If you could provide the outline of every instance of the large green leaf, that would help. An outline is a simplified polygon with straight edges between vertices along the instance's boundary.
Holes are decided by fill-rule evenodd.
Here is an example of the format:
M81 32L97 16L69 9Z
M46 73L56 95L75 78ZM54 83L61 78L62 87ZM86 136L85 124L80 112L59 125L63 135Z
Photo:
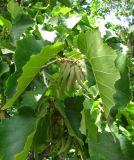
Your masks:
M36 55L32 55L30 59L26 65L25 64L23 68L23 72L22 74L18 80L18 84L16 90L16 91L13 97L4 105L3 109L5 109L11 106L14 102L21 94L26 88L28 86L35 76L39 71L43 64L44 65L46 63L52 58L59 52L63 49L63 44L59 42L60 43L57 43L53 45L48 45L43 48L40 53L41 54Z
M116 81L120 78L119 72L115 66L115 61L117 57L116 52L106 44L104 43L103 42L103 41L98 30L94 30L92 31L88 31L85 33L80 34L78 40L79 47L81 51L82 52L86 54L86 56L90 63L91 64L94 75L99 91L100 95L104 105L104 108L106 116L107 117L111 108L114 106L114 102L113 95L114 95L116 91L114 86Z
M32 144L32 140L35 127L35 118L31 115L26 116L26 115L24 116L17 116L13 118L5 120L0 123L0 160L25 160L30 148L31 144ZM16 158L19 156L21 156L21 158ZM22 153L19 153L20 152Z
M22 112L13 118L8 119L1 121L0 126L0 160L26 160L26 156L27 157L30 150L33 142L35 138L37 139L37 134L35 134L37 131L40 137L41 136L39 132L38 131L38 129L40 125L40 120L41 120L46 116L48 107L46 105L45 107L43 106L38 113L36 117L35 118L35 114L32 113L34 112L28 111L25 107L25 112L22 113Z

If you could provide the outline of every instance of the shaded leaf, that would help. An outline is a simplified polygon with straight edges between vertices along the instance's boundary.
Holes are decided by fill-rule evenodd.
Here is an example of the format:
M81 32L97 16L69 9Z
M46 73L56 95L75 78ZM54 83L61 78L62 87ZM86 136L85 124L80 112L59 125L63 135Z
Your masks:
M125 160L132 160L133 155L134 157L134 151L133 153L134 148L134 144L133 146L130 141L129 141L124 137L120 135L119 134L118 139L114 140L112 135L111 134L104 131L102 133L98 133L97 143L94 143L92 139L90 139L89 146L90 150L89 151L91 156L91 160L120 160L118 159Z
M134 155L133 151L134 147L129 140L127 140L124 136L116 134L116 136L103 130L102 130L101 134L100 131L99 133L97 127L92 119L92 117L90 113L91 105L92 107L92 102L88 103L84 103L84 108L81 113L82 113L82 119L80 129L86 136L86 141L88 144L89 152L91 160L120 160L118 159L127 160L131 160L131 159ZM83 127L84 125L84 129Z
M20 38L21 35L22 37L22 33L29 27L32 27L34 24L34 22L30 15L26 14L20 14L22 15L18 15L20 16L16 18L14 22L12 27L12 31L11 35L13 42L14 42Z
M86 66L87 74L88 86L90 87L96 84L95 78L93 72L91 64L90 65L89 61L86 60L85 62Z
M42 95L44 92L44 88L38 88L32 91L26 91L24 95L22 97L21 106L19 107L29 107L33 109L35 109L38 101L39 101L42 96Z
M64 102L65 106L65 112L70 122L72 127L77 135L80 137L81 137L81 134L79 130L81 119L81 112L83 108L83 103L84 99L83 95L82 97L77 96L79 97L67 98L66 98Z
M9 67L7 63L6 62L2 62L1 58L0 61L0 78L4 73L9 71Z
M36 149L37 150L38 150L43 146L48 143L48 139L49 137L48 132L49 124L51 123L48 123L49 119L49 116L47 115L41 119L40 120L38 124L38 126L35 134L34 137L32 145L32 148Z
M64 5L69 7L71 5L70 0L59 0L59 2L60 2Z
M114 96L115 104L115 105L112 109L110 113L111 113L112 116L115 116L117 112L117 109L121 107L123 107L123 108L127 106L127 105L131 99L130 85L128 73L127 62L127 55L122 53L119 53L118 58L116 61L116 64L120 72L121 77L115 84L116 92Z
M32 141L34 131L35 127L35 120L32 115L27 115L29 116L24 115L26 116L17 116L13 118L5 120L0 123L0 159L3 160L14 160L12 159L19 160L25 160L30 148ZM18 154L19 152L23 152L19 154ZM17 158L20 157L22 158Z
M80 123L81 119L81 115L80 113L82 109L83 106L82 106L82 101L80 97L80 100L79 102L81 102L81 103L78 104L78 103L74 105L74 103L70 105L73 107L69 107L70 104L69 103L68 105L67 100L66 98L66 104L65 106L63 102L58 100L56 103L56 106L58 110L63 117L66 125L68 129L69 134L77 139L80 144L83 144L83 142L81 138L82 138L82 136L79 130ZM71 101L70 103L74 100L75 99L77 99L78 101L79 98L78 99L76 98L68 98L68 100L70 99ZM73 115L72 113L73 110ZM76 100L74 101L76 102ZM70 113L71 111L71 115ZM67 108L68 107L70 108Z

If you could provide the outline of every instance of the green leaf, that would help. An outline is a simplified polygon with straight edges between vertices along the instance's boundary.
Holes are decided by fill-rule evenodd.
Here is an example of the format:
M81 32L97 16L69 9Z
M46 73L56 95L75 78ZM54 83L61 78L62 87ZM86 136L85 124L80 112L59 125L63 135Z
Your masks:
M92 106L92 102L89 102L92 100L88 100L88 103L84 103L84 108L81 113L82 115L82 117L80 129L82 133L86 135L86 142L88 143L89 153L91 157L91 160L120 160L118 159L125 160L131 160L131 156L132 158L134 155L133 151L134 147L134 145L132 145L130 141L127 140L124 136L116 134L118 135L115 136L114 134L114 136L110 133L109 133L104 130L103 129L101 133L99 132L98 131L97 126L96 126L94 121L93 121L91 113L90 115L90 110Z
M63 49L63 44L59 42L60 43L57 43L53 45L48 45L43 48L40 53L41 54L36 55L32 55L30 59L26 65L25 64L23 68L23 72L22 74L17 81L18 81L18 83L15 94L14 95L4 106L3 109L5 109L11 106L14 102L22 93L30 83L36 75L40 70L40 68L52 58L59 52Z
M79 130L81 120L82 116L81 117L81 112L83 108L83 103L84 99L83 95L82 97L77 96L79 97L67 98L66 98L64 102L65 106L65 111L66 115L68 118L71 124L71 125L75 132L78 136L79 137L81 137L81 134Z
M50 0L50 4L52 8L53 7L56 5L56 1L58 0Z
M35 120L33 116L31 115L26 116L26 115L24 116L17 116L13 118L5 120L0 123L0 159L3 160L14 160L12 159L19 160L25 160L29 151L30 147L32 143L32 140L35 127Z
M110 109L115 105L113 97L116 91L114 86L116 81L120 78L119 72L115 66L115 61L117 57L116 52L106 44L104 44L101 38L100 34L98 30L93 30L95 31L88 31L85 33L80 34L78 41L79 46L80 50L86 54L86 56L90 63L91 64L94 75L99 91L102 101L103 101L105 113L106 117L108 117ZM82 40L83 42L81 45Z
M86 54L87 52L87 41L85 35L85 33L83 32L81 32L78 37L78 46L82 54Z
M115 106L111 109L110 114L113 116L115 116L117 112L117 109L120 107L124 108L124 106L125 108L131 99L130 85L128 73L127 62L128 62L127 59L127 55L122 53L119 53L118 57L116 61L116 64L120 72L121 77L115 84L116 92L114 96L115 104Z
M89 61L85 60L86 67L87 71L87 77L88 83L88 87L90 87L96 84L95 78L93 72L91 64L90 65Z
M117 135L119 136L115 139L113 139L113 136L109 133L105 131L101 132L103 133L98 133L97 143L96 143L91 139L90 138L89 146L89 150L91 158L91 160L123 160L132 160L132 157L134 157L134 151L133 153L134 148L134 144L133 146L130 141L129 141L124 137L121 135Z
M81 112L83 108L83 104L84 98L83 96L79 96L77 97L73 97L65 99L65 103L64 103L61 101L57 100L56 103L56 107L57 109L63 117L64 119L65 124L68 130L69 136L70 134L73 138L74 136L74 141L76 141L76 145L82 153L81 152L83 159L88 159L89 157L87 149L87 147L84 143L84 137L85 139L84 135L82 135L79 129L82 116L81 117Z
M22 100L20 104L20 107L29 107L33 109L35 109L38 101L39 101L42 96L42 94L43 94L45 89L43 88L36 88L35 90L31 91L26 91L24 95L22 96Z
M86 141L89 142L91 138L95 143L97 139L97 130L98 130L96 125L95 124L95 123L92 118L90 112L91 108L93 104L91 100L89 99L85 99L84 104L83 102L84 107L82 111L81 112L82 117L81 122L80 129L81 133L83 133L86 137Z
M17 15L22 13L23 11L22 7L21 6L20 7L18 3L13 0L10 0L7 6L7 9L8 11L11 15L13 19L15 19Z
M6 62L2 62L1 58L0 61L0 77L5 73L9 71L9 67L7 63Z
M64 5L70 7L71 5L70 0L59 0L59 2L60 2Z
M63 117L66 125L68 129L69 134L77 139L78 141L81 145L83 144L82 135L79 130L81 118L81 113L80 113L82 109L83 105L82 104L84 99L80 97L77 97L73 98L67 98L66 101L65 105L62 101L58 100L56 102L56 107L60 113Z
M46 116L41 119L40 120L38 124L38 126L33 140L32 147L33 148L38 151L39 150L43 147L43 149L45 145L48 144L49 134L48 135L48 130L50 126L48 125L50 125L49 120L50 116L48 115L44 115Z
M14 94L17 84L17 80L18 78L22 73L22 68L29 60L31 55L38 54L43 46L43 45L42 41L38 41L33 37L27 37L29 38L25 38L21 40L17 41L16 48L16 49L13 59L14 57L15 66L16 64L16 69L15 73L12 74L9 78L7 82L6 94L9 98L10 97Z
M0 17L0 25L4 27L7 27L9 31L11 30L12 26L11 22L8 20L1 16Z
M46 116L48 107L43 105L43 106L38 113L36 117L35 116L33 113L34 112L28 111L26 108L24 114L22 114L22 113L13 118L8 119L1 121L0 126L0 140L1 138L0 145L0 159L3 160L26 160L26 158L31 148L33 141L33 139L37 138L37 134L34 134L39 131L37 129L39 128L38 125L40 126L40 120Z
M132 157L134 157L134 151L133 153L134 147L134 143L132 146L132 142L127 139L125 139L127 138L122 135L120 133L117 137L119 140L121 149L125 160L132 160Z
M32 27L34 25L34 21L31 17L30 15L26 14L21 14L20 16L19 14L19 18L18 16L14 21L12 28L11 35L13 42L14 42L19 39L22 34L28 27Z

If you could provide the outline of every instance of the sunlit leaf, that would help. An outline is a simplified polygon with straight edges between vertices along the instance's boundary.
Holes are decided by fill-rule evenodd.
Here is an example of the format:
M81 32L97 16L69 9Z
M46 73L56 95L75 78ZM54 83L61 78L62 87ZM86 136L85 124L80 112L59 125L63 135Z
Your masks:
M4 27L7 27L10 32L12 25L10 21L1 16L0 17L0 25Z
M106 44L104 44L101 38L100 34L98 30L94 30L96 31L88 31L85 33L80 34L78 42L80 50L83 52L81 53L85 53L92 67L93 73L95 77L96 83L98 87L100 95L102 99L106 116L108 116L110 109L114 106L115 102L114 104L113 94L114 95L116 91L114 86L116 81L120 78L119 72L116 67L115 65L115 61L117 57L117 55L115 51Z

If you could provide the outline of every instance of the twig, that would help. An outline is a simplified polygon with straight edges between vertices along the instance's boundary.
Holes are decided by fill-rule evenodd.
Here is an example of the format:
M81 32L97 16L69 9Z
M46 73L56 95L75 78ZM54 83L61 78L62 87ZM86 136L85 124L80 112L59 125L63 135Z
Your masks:
M59 60L57 59L54 60L41 67L41 70L45 68L54 63Z
M45 76L44 70L41 70L42 78L43 76L43 81L46 87L48 88L48 84L46 78L46 74Z

